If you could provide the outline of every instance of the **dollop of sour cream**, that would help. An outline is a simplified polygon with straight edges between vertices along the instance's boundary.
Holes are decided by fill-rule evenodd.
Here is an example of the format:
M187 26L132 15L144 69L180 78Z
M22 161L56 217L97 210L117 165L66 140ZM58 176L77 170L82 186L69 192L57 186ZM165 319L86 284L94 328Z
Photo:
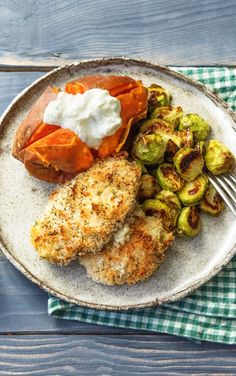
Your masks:
M122 121L120 114L121 109L119 100L116 98L111 96L107 90L97 89L91 89L84 92L86 93L73 95L63 92L59 92L56 99L50 102L47 106L45 110L43 119L44 123L57 125L71 130L77 134L81 140L87 144L91 148L98 149L101 144L104 137L113 135L118 130L121 125Z

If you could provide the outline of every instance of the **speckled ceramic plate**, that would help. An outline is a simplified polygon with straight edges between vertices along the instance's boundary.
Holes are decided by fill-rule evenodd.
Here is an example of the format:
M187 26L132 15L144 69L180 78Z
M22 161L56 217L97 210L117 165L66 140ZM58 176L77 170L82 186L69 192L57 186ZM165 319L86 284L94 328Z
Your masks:
M203 116L210 123L213 130L212 136L221 140L236 154L236 145L235 120L234 115L220 99L203 86L189 79L166 68L145 62L130 59L114 58L83 62L59 68L45 75L23 91L11 104L2 116L0 129L0 247L11 263L31 280L49 292L69 302L76 303L90 307L108 309L122 309L146 307L176 300L185 296L217 274L226 263L231 259L235 252L236 220L227 208L219 218L202 216L202 230L200 235L193 240L183 239L176 239L167 253L167 257L159 270L148 280L133 286L107 287L96 283L87 278L85 269L75 263L67 267L61 268L50 264L40 259L32 247L29 240L29 233L30 227L35 218L42 210L47 201L49 192L53 187L47 183L41 182L29 176L21 163L15 160L11 155L11 146L14 133L32 105L48 84L63 87L64 83L77 77L90 74L106 73L129 75L137 79L141 79L145 85L156 82L168 89L173 95L174 103L183 107L186 112L195 112Z

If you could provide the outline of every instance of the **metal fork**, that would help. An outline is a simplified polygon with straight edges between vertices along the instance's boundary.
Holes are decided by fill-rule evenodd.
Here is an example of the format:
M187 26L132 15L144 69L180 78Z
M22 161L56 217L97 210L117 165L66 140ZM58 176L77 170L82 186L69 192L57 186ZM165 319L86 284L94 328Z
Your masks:
M223 174L219 176L214 175L209 172L208 171L208 176L209 180L218 192L227 205L236 217L236 176L232 173Z

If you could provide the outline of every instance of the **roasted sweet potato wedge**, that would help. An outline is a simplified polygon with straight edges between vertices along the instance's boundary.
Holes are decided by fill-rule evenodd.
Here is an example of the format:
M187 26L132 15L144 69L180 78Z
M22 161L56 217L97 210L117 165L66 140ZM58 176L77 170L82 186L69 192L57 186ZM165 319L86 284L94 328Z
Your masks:
M18 129L17 129L15 137L13 142L12 153L15 158L19 159L19 151L28 145L29 141L32 137L34 133L39 134L35 139L41 138L40 132L38 130L40 126L41 129L43 122L43 115L46 107L50 101L56 99L59 89L48 86L43 92L39 98L31 108L28 114ZM43 136L54 131L54 126L50 126L43 131ZM55 128L58 129L58 127Z
M25 119L17 130L13 144L12 152L13 156L23 162L30 174L41 180L52 182L62 183L74 177L79 172L88 169L92 164L94 160L93 156L87 145L80 140L75 133L67 129L62 129L60 126L43 123L43 117L45 109L49 102L55 99L60 89L47 87L33 106Z
M45 124L43 121L44 112L49 102L55 99L59 91L57 88L47 87L36 102L32 107L27 116L18 129L13 144L12 153L14 157L23 162L27 170L35 177L45 181L61 183L74 177L77 173L88 169L93 163L95 157L103 158L113 154L119 151L123 145L128 135L131 126L146 115L147 107L147 90L143 87L142 83L126 76L97 76L86 76L67 83L65 87L66 92L71 94L84 93L87 89L98 88L109 90L110 95L117 97L121 104L121 112L122 124L115 134L109 137L105 137L100 146L98 151L90 150L86 144L71 130L62 128L56 124Z
M97 76L86 76L67 83L65 87L65 91L71 94L84 93L86 90L94 88L100 88L109 91L110 95L117 97L121 104L121 111L122 125L113 136L105 137L98 151L98 156L102 158L119 151L127 139L131 125L135 123L146 116L147 110L147 90L143 87L142 83L127 76L103 76L99 75Z

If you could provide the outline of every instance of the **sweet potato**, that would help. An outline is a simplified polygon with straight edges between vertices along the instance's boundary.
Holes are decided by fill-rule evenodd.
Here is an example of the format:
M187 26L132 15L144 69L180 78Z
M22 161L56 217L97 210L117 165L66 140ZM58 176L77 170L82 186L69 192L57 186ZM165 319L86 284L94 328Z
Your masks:
M72 94L83 93L87 90L94 88L98 88L109 91L110 95L117 97L119 95L129 92L139 84L133 79L127 76L99 75L95 76L85 76L73 81L67 83L65 87L65 92Z
M78 172L83 171L90 167L94 160L93 156L87 145L80 140L75 133L67 129L62 129L60 126L43 123L43 117L45 109L49 102L55 99L59 90L51 87L47 87L39 98L29 111L28 115L17 130L13 144L12 152L13 156L23 162L27 170L34 176L39 179L51 182L61 183L74 177Z
M18 154L21 149L28 145L30 139L35 132L37 132L38 127L42 125L43 121L43 115L46 107L50 101L56 99L59 90L55 88L48 86L43 92L39 98L31 108L28 114L20 126L17 130L14 140L12 149L12 153L15 158L20 159ZM50 127L47 132L44 133L44 135L51 132L52 128Z
M45 109L49 102L55 99L59 90L48 86L32 107L24 121L17 130L13 145L12 152L13 156L23 162L27 170L35 177L45 181L61 183L74 177L77 173L88 169L93 163L95 157L105 157L119 151L124 143L128 135L131 126L146 115L147 107L147 91L140 82L125 76L86 76L66 84L65 91L71 94L83 93L87 90L93 88L99 88L108 90L111 95L116 97L120 100L122 124L115 134L104 139L98 151L90 150L86 144L80 140L78 136L70 130L61 128L58 124L52 125L43 123L43 117Z
M104 76L98 75L96 76L86 76L67 83L65 87L65 91L71 94L84 93L86 90L94 88L101 88L109 91L110 95L117 97L121 104L121 112L122 124L115 134L104 138L104 139L98 150L98 156L102 158L107 157L107 156L119 151L127 139L131 125L135 123L146 116L147 108L147 90L143 87L142 83L126 76Z
M90 167L93 162L93 158L91 153L86 144L81 141L74 132L68 129L59 128L59 129L24 148L20 153L21 158L25 161L35 161L36 163L40 161L46 166L52 166L56 171L61 170L69 173L73 173L83 171Z

